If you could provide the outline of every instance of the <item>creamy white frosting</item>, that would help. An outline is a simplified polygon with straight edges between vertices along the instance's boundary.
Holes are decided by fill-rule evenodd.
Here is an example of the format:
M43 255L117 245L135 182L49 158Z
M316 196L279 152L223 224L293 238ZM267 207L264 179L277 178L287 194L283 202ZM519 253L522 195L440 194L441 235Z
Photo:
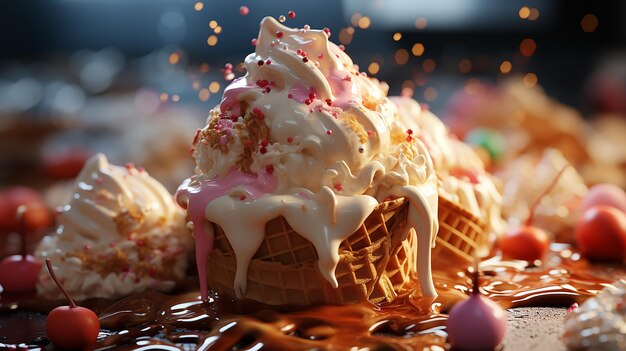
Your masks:
M563 341L569 350L596 350L617 351L626 349L626 280L622 279L607 286L594 297L590 298L579 307L567 315L564 322L565 330L563 336Z
M451 135L448 129L441 120L428 110L422 110L418 102L408 97L390 97L391 101L398 107L399 118L404 128L410 128L414 131L414 135L424 142L432 158L437 173L441 179L440 186L440 194L450 200L459 204L486 224L492 241L504 231L504 222L501 215L501 207L502 197L494 183L494 178L487 172L481 159L471 147ZM465 177L455 174L460 170L469 172L477 179L473 181ZM479 254L487 254L489 249L485 247Z
M395 105L386 98L387 87L359 72L347 55L329 40L325 31L287 28L272 18L265 18L262 22L256 50L245 59L248 73L227 87L221 104L211 112L207 126L199 133L194 144L198 174L182 184L177 195L179 203L188 208L196 230L198 268L212 247L212 222L223 228L235 252L238 267L235 282L235 292L240 296L244 295L248 263L263 240L265 223L280 214L299 233L311 241L318 253L320 273L334 286L338 286L333 272L339 259L338 244L356 231L377 204L389 196L404 196L410 200L409 224L417 230L419 241L418 271L424 294L436 295L430 273L430 249L438 229L436 176L430 156L421 141L407 139L407 132L399 121Z
M186 249L190 246L190 235L185 226L185 212L175 203L173 198L162 185L142 170L130 165L123 167L110 165L104 155L98 154L88 161L77 178L71 201L59 212L57 233L44 238L37 248L35 254L42 259L50 258L56 274L76 300L96 297L115 298L148 289L167 291L174 287L176 282L184 278L187 265ZM53 298L62 296L47 272L43 269L37 289L39 294Z

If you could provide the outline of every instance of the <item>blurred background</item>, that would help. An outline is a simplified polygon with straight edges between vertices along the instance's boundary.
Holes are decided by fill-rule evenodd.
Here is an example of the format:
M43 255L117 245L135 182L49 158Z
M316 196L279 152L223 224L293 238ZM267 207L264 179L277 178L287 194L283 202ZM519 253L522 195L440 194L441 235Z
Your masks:
M57 185L76 176L85 159L96 152L105 152L113 163L133 162L142 166L174 192L181 180L193 173L193 160L187 152L196 129L203 127L209 109L219 103L223 89L234 76L244 75L240 64L252 49L261 18L271 15L294 27L330 28L333 42L343 45L362 72L388 83L392 95L412 96L449 123L453 131L462 139L474 129L487 127L507 137L507 130L526 128L526 153L530 141L552 144L554 138L567 159L576 166L594 164L587 176L588 184L607 180L624 186L624 115L626 111L626 2L617 0L595 1L550 0L412 0L222 1L146 0L51 0L3 2L0 13L0 188L22 184L45 190L52 202L62 203L64 197L55 195ZM541 125L545 136L528 125ZM223 68L232 63L234 75Z

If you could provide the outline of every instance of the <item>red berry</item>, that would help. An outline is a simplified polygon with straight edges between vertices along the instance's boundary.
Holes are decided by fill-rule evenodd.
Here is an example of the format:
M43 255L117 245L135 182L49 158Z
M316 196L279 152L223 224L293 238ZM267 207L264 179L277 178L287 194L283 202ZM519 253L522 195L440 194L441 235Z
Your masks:
M296 17L296 13L293 11L289 11L288 13L288 17L292 19Z
M43 173L49 178L58 179L70 179L77 176L89 157L88 153L78 150L74 150L63 153L52 155L44 158L42 166Z
M626 214L618 209L609 206L599 205L590 208L583 213L576 226L575 233L575 237L577 245L583 255L590 259L600 261L622 261L626 256Z
M16 217L16 212L18 207L24 205L28 207L28 216L25 217L26 232L30 233L39 229L50 227L53 223L53 217L51 212L45 205L40 195L34 190L27 187L19 186L15 186L0 193L0 233L7 233L20 231L20 224Z

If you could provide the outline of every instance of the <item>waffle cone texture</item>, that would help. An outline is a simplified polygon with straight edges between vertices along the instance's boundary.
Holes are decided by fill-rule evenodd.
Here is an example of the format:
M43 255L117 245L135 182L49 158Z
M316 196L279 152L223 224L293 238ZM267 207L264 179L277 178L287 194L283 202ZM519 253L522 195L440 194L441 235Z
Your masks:
M254 300L267 304L277 305L347 304L368 300L375 302L393 301L411 279L415 263L415 250L416 236L413 230L407 231L408 200L401 198L379 204L356 231L339 245L339 260L335 273L339 286L336 290L319 272L317 265L318 258L314 245L294 231L283 217L276 218L267 223L265 229L265 239L249 264L247 288L243 298ZM215 229L214 248L208 259L207 279L209 288L220 294L235 298L233 286L236 268L235 254L222 229L214 223Z
M436 240L436 244L432 252L432 263L433 267L441 267L455 262L464 265L471 264L474 260L477 251L488 246L488 238L485 225L475 216L460 205L449 200L442 196L439 196L438 212L439 230Z

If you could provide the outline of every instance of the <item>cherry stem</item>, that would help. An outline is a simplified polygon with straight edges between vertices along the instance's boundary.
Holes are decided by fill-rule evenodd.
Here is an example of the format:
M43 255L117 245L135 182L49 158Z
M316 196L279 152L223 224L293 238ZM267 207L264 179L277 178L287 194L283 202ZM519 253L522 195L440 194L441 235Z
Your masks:
M19 234L21 242L20 243L20 253L22 257L22 260L26 260L27 256L27 242L26 238L28 233L26 233L27 229L25 218L26 212L27 214L28 208L24 205L20 205L16 211L16 219L20 226Z
M472 286L473 290L472 293L475 294L479 294L479 261L478 257L475 257L474 260L472 276Z
M58 279L52 267L52 265L50 259L46 259L46 266L50 275L55 283L61 291L65 296L69 304L70 308L76 308L77 306L71 297L69 293L63 286Z
M528 217L524 224L526 226L531 226L534 218L534 214L536 209L541 201L549 192L553 190L554 187L564 172L569 168L569 164L566 164L557 174L548 186L544 190L535 200L530 208L530 212Z

